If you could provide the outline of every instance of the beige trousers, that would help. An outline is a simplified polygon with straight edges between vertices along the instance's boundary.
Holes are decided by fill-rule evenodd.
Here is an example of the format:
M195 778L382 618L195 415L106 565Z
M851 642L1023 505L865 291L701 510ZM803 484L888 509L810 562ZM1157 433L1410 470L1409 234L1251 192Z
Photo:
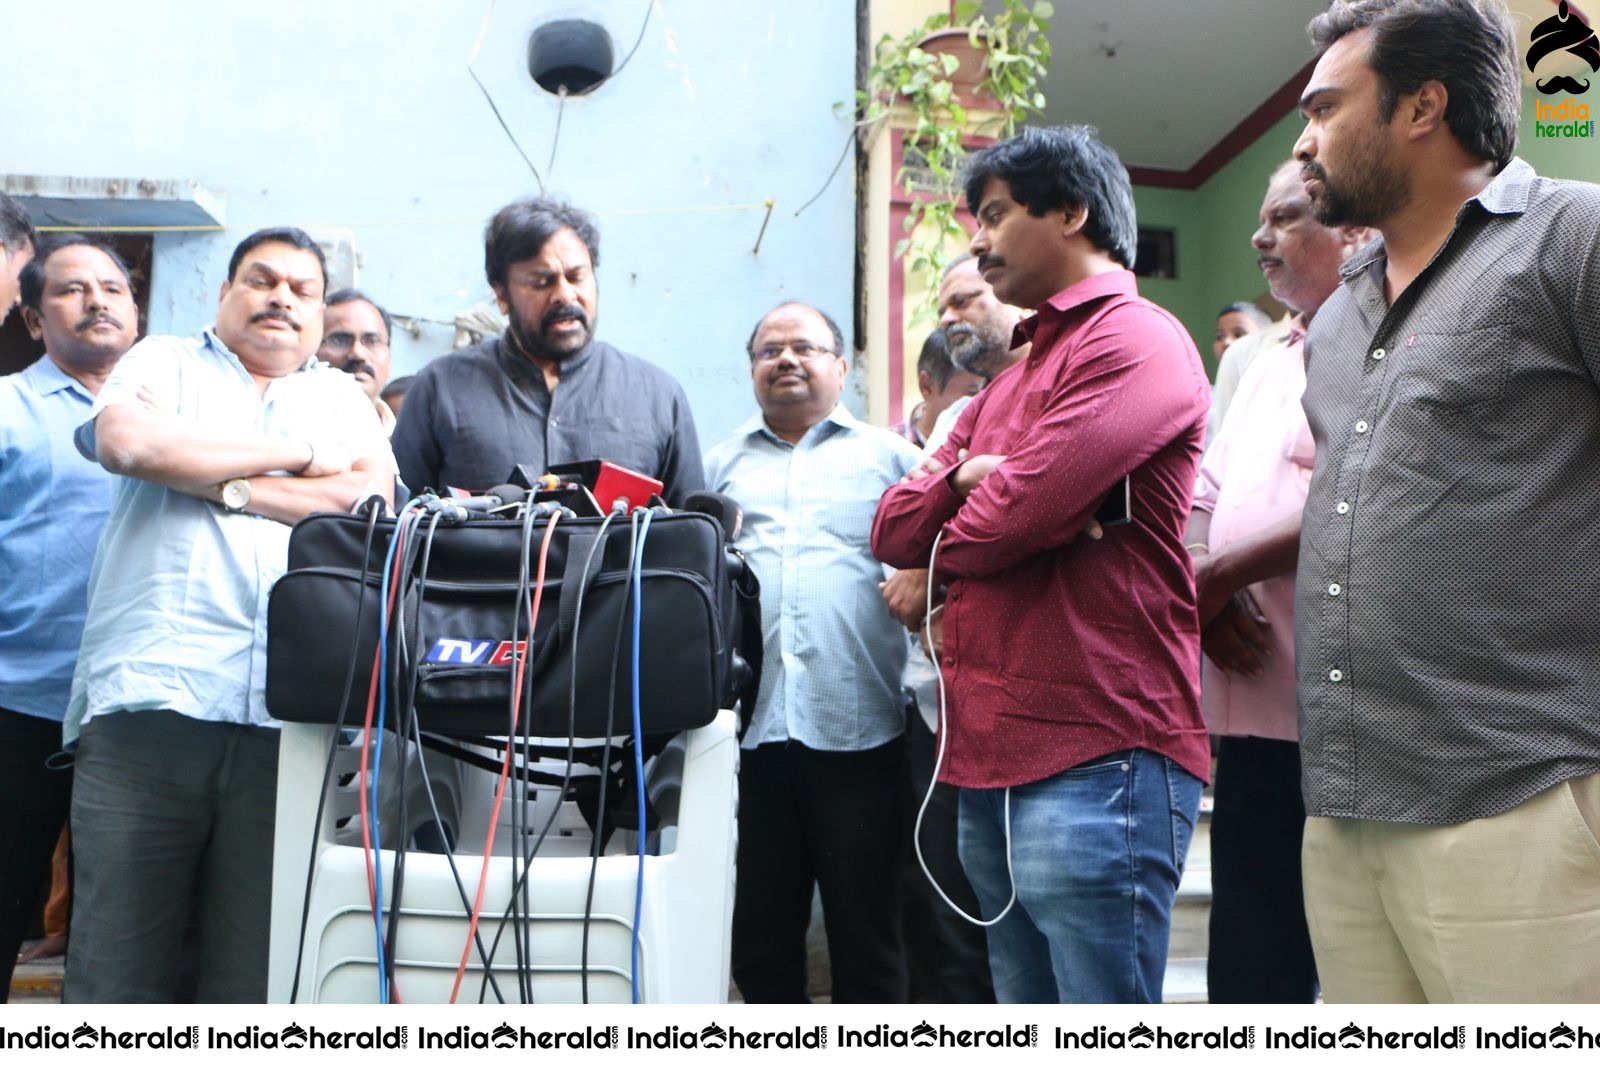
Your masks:
M1332 1003L1596 1003L1600 995L1600 774L1564 782L1499 815L1458 824L1436 826L1328 817L1308 818L1302 849L1306 912L1325 1001Z

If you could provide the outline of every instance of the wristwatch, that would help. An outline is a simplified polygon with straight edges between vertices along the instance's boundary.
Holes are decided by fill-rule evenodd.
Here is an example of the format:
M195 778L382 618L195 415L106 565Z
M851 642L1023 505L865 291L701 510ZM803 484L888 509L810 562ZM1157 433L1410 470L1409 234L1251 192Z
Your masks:
M251 499L251 488L248 480L241 478L235 478L224 483L220 486L222 503L228 511L238 513L243 511Z

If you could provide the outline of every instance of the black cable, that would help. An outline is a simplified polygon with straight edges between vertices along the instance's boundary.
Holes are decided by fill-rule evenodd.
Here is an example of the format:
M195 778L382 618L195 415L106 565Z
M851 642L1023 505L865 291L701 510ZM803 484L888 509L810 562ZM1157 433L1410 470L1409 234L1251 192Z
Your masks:
M564 84L559 87L558 100L558 108L549 159L547 163L547 173L552 174L558 146L565 101L568 94Z
M626 571L611 663L606 710L606 730L602 751L600 783L582 928L581 972L582 1002L588 1004L588 962L593 900L599 856L606 834L606 797L611 768L612 739L615 733L615 707L616 677L629 610L632 573L631 564ZM631 562L638 543L638 511L630 516L630 543L627 559Z
M405 800L404 795L406 759L401 743L405 737L405 682L414 672L406 670L409 646L405 624L408 587L414 581L411 577L419 554L415 541L420 523L413 522L405 525L405 539L399 547L395 560L397 593L392 610L391 629L392 654L387 657L385 665L389 673L387 685L394 707L394 716L388 725L394 734L398 765L397 780L399 815L394 841L388 922L384 938L384 964L388 989L393 1000L395 985L395 953L406 863L409 852L409 837L405 830ZM426 541L429 547L441 516L435 511L429 523ZM373 773L382 776L381 760ZM415 610L420 612L421 601L417 597ZM381 820L381 811L374 811L374 817ZM376 859L381 863L381 845Z
M522 917L518 905L518 886L520 882L516 868L516 859L521 853L520 845L512 854L511 872L513 877L507 907L503 913L490 947L491 955L498 952L498 945L509 922L512 927L520 1003L531 1003L531 986L521 931ZM521 520L517 593L513 606L511 629L511 646L514 653L525 607L531 610L529 587L532 540L535 511L526 507ZM516 670L513 666L508 693L507 716L507 749L506 760L510 765L511 778L516 779L526 758L519 764L514 745L521 722L517 709L525 692L516 685ZM511 816L513 838L521 831L520 806L513 791ZM526 710L531 714L531 700ZM480 1003L482 999L482 988L480 984Z
M408 649L422 650L421 617L427 574L434 537L442 515L436 511L430 519L420 554L420 565L415 579L409 579L417 553L404 545L401 591L395 609L398 624L397 655L390 657L394 665L392 692L395 696L394 730L399 763L396 788L398 799L393 877L390 895L390 909L385 960L389 970L389 989L394 990L395 953L407 862L410 854L409 810L407 794L409 751L403 744L416 729L415 697L418 675L417 664L408 659ZM411 640L407 641L407 630L404 624L408 583L416 586L411 615Z
M515 783L513 796L512 881L510 896L512 935L515 940L520 977L526 989L523 1003L531 1003L533 999L532 981L531 900L528 890L528 873L523 857L529 811L530 769L528 740L532 735L533 701L533 672L528 669L537 622L534 616L534 594L528 590L529 582L522 583L522 599L528 615L528 630L524 653L518 727L524 742L523 751L512 759ZM524 527L521 565L527 575L537 581L533 563L533 508L524 511ZM507 741L515 742L515 735Z
M441 834L450 850L444 854L465 913L470 915L472 904L457 865L454 850L456 843L449 835L442 835L442 820L423 756L424 746L423 736L419 728L414 737L417 744L419 771L434 824L441 829ZM489 966L489 957L483 944L481 931L474 929L473 934L480 958L485 968L485 985L493 990L499 1004L505 1004L505 998ZM484 991L481 987L479 1001L483 1002Z
M638 36L634 44L625 58L611 73L610 77L615 77L627 66L642 43L643 38L647 29L654 5L654 0L647 0L645 16Z
M597 551L603 547L608 528L618 513L610 512L604 518L590 547L580 577L575 600L571 643L573 651L571 677L569 688L568 729L565 770L560 780L555 802L531 847L524 853L522 870L514 893L522 891L530 880L532 864L559 814L571 787L575 760L576 703L578 661L577 652L584 598L588 579ZM524 741L520 752L524 765L534 750L530 739ZM515 738L508 738L508 745L514 745Z
M318 843L334 764L347 718L348 705L359 660L360 626L366 595L367 580L371 572L371 549L382 507L378 500L369 501L358 597L351 639L351 653L321 784L309 852L294 972L289 1003L296 1003L302 974L305 939L308 927Z
M447 846L445 857L464 910L470 914L472 905L455 859L454 848L456 835L446 832L428 774L420 725L415 706L415 697L419 681L420 663L414 663L406 673L404 684L398 690L406 725L402 738L415 746L419 774L434 826ZM425 602L434 536L442 515L436 512L431 520L423 546L416 581L415 606L412 615L414 635L413 644L419 651L428 646L422 627L422 607ZM480 959L485 965L486 984L493 989L499 1003L505 1003L503 994L489 967L489 960L479 931L474 930L473 935ZM409 821L406 817L405 793L401 792L400 829L409 834ZM394 889L396 913L398 908L401 883L397 876ZM402 773L401 784L403 790L405 779Z
M798 217L801 213L818 200L826 192L848 156L851 145L856 140L856 128L852 126L839 157L822 185L817 192L794 212L794 217Z
M544 191L544 182L538 171L524 151L501 114L490 93L469 64L467 69L470 76L481 92L502 129L535 178L542 195Z

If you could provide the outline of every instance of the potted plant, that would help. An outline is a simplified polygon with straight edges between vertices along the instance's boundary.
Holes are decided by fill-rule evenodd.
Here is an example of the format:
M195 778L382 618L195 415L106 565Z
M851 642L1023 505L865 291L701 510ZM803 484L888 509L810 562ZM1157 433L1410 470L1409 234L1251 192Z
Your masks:
M1012 135L1018 126L1047 103L1039 87L1050 61L1051 45L1046 33L1054 7L1046 0L1003 0L997 13L989 15L978 0L958 0L950 13L937 13L904 37L887 35L878 42L864 88L857 93L859 127L872 131L887 123L898 128L902 143L901 162L894 179L910 195L905 237L896 246L894 255L906 261L909 270L931 280L928 291L935 293L946 262L945 243L968 236L956 216L960 191L957 186L970 136L1001 138ZM912 321L928 318L933 308L923 306Z

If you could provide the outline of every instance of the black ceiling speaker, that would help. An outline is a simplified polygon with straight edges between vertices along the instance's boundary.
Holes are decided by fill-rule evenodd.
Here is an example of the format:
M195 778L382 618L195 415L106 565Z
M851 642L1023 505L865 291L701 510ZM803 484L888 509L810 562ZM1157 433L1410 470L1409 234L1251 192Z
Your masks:
M564 19L550 22L535 30L529 40L528 59L529 73L540 87L553 94L579 95L592 91L609 78L613 71L614 55L612 41L604 29L595 23L580 19Z

